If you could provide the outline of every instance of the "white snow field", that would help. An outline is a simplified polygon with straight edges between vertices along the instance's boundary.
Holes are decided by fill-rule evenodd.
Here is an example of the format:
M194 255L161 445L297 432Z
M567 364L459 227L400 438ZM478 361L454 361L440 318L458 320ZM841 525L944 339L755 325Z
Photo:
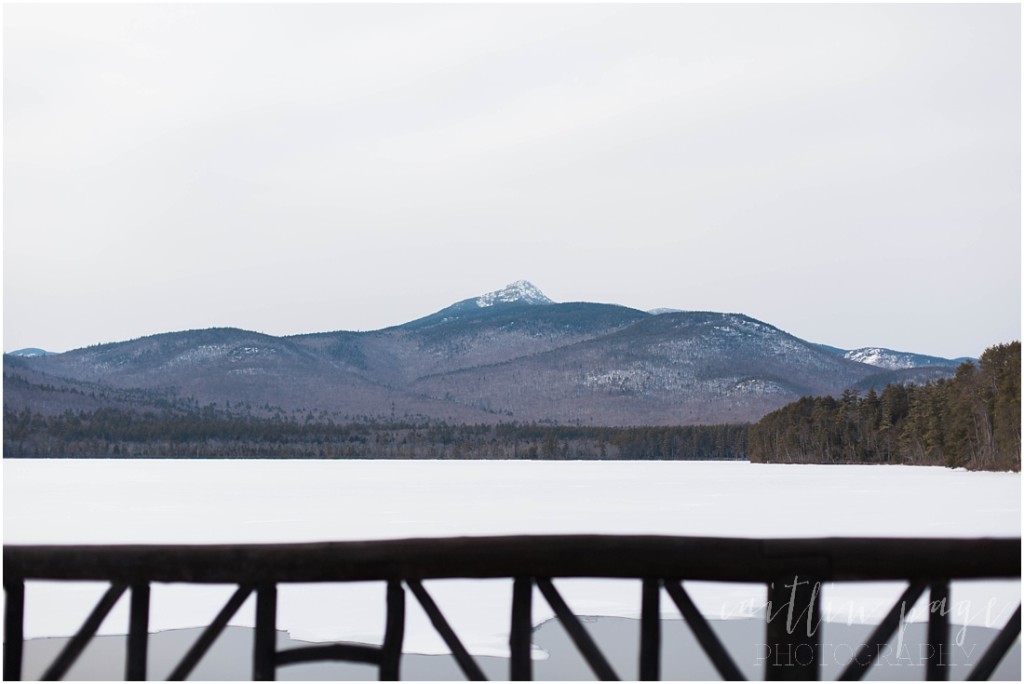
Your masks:
M332 541L475 535L582 533L744 537L1019 537L1021 528L1020 474L955 471L939 467L772 465L726 462L358 461L282 460L4 460L4 544L234 543ZM384 622L384 588L382 583L280 586L278 626L300 640L382 642ZM425 584L472 654L506 656L511 597L510 580L446 580ZM70 636L76 631L105 587L96 583L29 582L26 592L25 637ZM227 586L154 585L151 621L153 631L209 624L234 589ZM953 584L954 623L993 626L1004 624L1020 600L1020 582L962 582ZM555 582L576 614L639 617L640 582L617 580L560 580ZM901 583L830 584L823 587L824 614L829 621L863 622L882 617L904 588ZM765 589L761 584L687 583L702 612L712 618L749 617L764 605ZM429 654L449 652L415 601L409 600L404 651ZM101 628L103 635L127 632L127 599L123 599ZM251 598L230 624L253 626L255 601ZM534 600L534 621L538 624L554 615L539 596ZM662 602L665 617L680 618L668 600ZM924 618L922 599L913 619Z

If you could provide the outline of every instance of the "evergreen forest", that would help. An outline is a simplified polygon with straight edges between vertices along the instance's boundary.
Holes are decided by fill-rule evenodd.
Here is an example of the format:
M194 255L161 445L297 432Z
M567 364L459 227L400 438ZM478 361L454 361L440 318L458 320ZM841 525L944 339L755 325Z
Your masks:
M749 432L749 457L752 462L930 464L979 470L1020 471L1021 458L1021 346L1019 341L987 348L977 364L968 361L959 366L953 378L920 385L887 385L880 394L871 389L863 396L851 389L839 397L805 397L763 417Z
M392 458L396 459L689 460L745 459L748 425L726 425L616 428L507 423L492 425L471 425L443 423L419 424L369 422L342 424L232 416L208 407L192 411L138 412L109 409L47 416L26 410L4 413L3 457L84 458Z

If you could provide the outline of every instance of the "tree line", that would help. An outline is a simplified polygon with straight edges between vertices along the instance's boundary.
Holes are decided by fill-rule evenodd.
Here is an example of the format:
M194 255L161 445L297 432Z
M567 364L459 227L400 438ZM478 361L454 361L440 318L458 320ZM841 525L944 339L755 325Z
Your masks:
M489 424L410 423L374 421L340 424L282 417L268 419L242 415L232 415L208 406L200 409L137 412L111 408L46 415L27 410L4 412L3 451L5 457L194 458L335 458L608 460L709 460L746 458L747 425L727 425L617 428L508 423Z
M977 364L967 361L958 367L954 377L919 386L887 385L879 395L872 389L863 396L849 389L840 397L806 397L769 414L749 430L749 458L753 462L926 464L982 470L1021 470L1021 347L1019 341L987 348Z

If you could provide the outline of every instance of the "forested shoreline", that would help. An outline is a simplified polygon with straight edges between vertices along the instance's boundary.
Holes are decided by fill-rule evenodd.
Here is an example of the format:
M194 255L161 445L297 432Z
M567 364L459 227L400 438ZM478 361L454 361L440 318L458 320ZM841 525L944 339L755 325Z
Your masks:
M596 460L744 460L748 425L728 425L620 428L501 423L496 425L418 424L375 422L344 424L274 420L224 415L211 409L188 412L136 412L106 409L48 416L26 411L4 413L4 457L15 458L216 458L467 459Z
M870 463L940 465L978 470L1019 471L1021 463L1021 344L1014 342L988 348L976 364L967 361L959 366L954 378L920 385L887 385L880 394L872 390L863 396L850 390L837 399L832 397L805 397L763 417L749 432L749 457L752 462L815 463Z
M234 413L212 406L181 404L143 411L108 408L51 415L4 409L3 456L9 458L255 458L616 460L744 460L763 463L888 464L941 465L979 470L1020 471L1021 391L1020 342L1012 342L988 348L976 364L967 362L958 367L954 378L920 385L889 384L880 393L849 390L840 397L805 397L765 416L756 425L738 424L655 427L598 427L530 423L466 424L369 420L339 424L307 414L304 420L282 413L274 417Z

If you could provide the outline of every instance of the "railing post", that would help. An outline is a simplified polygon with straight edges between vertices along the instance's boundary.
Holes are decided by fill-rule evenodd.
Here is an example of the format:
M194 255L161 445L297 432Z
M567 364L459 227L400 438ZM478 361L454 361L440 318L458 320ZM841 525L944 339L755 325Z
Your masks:
M661 645L660 602L661 580L654 578L644 578L642 586L642 597L641 608L639 680L644 681L656 681L660 679L660 649Z
M146 582L139 582L131 586L131 591L129 629L127 650L126 681L146 681L150 592L150 585Z
M387 583L386 606L387 613L382 658L378 678L382 681L396 681L400 679L400 664L404 634L405 608L405 591L400 580L392 580Z
M276 677L276 613L277 593L275 584L267 584L257 587L256 616L253 659L253 680L258 681L273 681Z
M926 667L926 680L948 680L948 669L949 613L951 609L949 602L949 584L947 580L931 583L929 599L929 618L927 632L928 645Z
M4 586L6 598L4 625L4 649L3 680L8 681L21 680L23 649L24 584L22 579L10 580L5 579Z
M510 643L510 681L528 681L532 679L532 662L531 658L532 640L532 603L533 583L531 578L516 577L513 582L513 594L511 618Z
M769 681L796 680L810 681L819 679L820 659L820 642L818 631L820 624L820 582L813 577L802 575L791 575L777 579L768 586L768 595L765 655L765 679Z

